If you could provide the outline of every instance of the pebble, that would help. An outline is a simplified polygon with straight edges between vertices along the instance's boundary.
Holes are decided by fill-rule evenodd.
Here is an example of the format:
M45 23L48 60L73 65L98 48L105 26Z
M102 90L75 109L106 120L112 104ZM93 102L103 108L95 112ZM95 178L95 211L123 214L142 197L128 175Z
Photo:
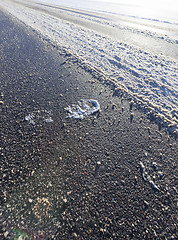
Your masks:
M149 135L151 135L151 131L149 127L148 126L148 131Z
M151 186L154 190L160 191L159 187L157 186L153 180L150 179L152 178L148 178L148 181Z
M163 173L159 171L158 173L159 175L160 180L163 176Z
M28 199L29 203L32 203L34 201L30 198Z
M146 152L144 153L147 158L148 154L148 153Z
M100 166L101 166L101 162L99 161L96 163L94 176L96 177L98 174Z
M113 111L116 107L116 106L113 102L112 107Z
M7 230L4 234L4 237L7 237L9 233Z
M158 168L158 166L156 162L152 162L152 168L156 171Z
M133 99L130 103L130 111L131 111L133 107L133 102L134 104Z
M66 127L66 123L62 123L62 128L65 128Z
M97 165L100 166L101 164L100 160L99 162L98 160Z
M147 208L149 205L149 203L148 202L144 200L144 203Z
M131 113L130 116L130 122L132 123L134 115L134 113Z
M141 173L144 174L145 172L145 167L143 163L141 162L140 161Z

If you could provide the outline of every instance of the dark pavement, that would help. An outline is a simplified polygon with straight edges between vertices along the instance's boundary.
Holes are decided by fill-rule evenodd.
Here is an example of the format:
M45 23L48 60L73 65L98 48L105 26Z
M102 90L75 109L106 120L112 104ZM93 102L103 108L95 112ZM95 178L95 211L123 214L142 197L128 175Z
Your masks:
M150 122L144 114L136 109L126 98L114 96L112 88L100 82L76 63L70 62L70 54L61 51L55 46L21 23L0 11L0 154L0 233L1 239L17 239L14 237L29 235L28 239L63 239L176 239L177 215L176 217L177 199L176 185L177 177L177 170L176 166L178 153L177 141L163 129L159 129L157 125ZM76 103L79 99L98 99L101 106L100 114L92 115L82 120L66 119L65 107ZM24 117L34 115L35 124L31 124ZM50 116L54 119L52 123L44 120ZM101 162L101 166L97 169L97 162Z

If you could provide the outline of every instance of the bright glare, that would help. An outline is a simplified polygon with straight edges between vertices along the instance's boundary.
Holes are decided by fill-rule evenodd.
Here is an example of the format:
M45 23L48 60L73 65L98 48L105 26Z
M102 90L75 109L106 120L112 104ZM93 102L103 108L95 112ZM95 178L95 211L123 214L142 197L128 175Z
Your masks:
M157 7L159 6L161 8L166 8L173 9L175 10L176 8L178 12L178 0L91 0L93 1L97 1L113 3L125 4L134 5L145 7L159 8Z

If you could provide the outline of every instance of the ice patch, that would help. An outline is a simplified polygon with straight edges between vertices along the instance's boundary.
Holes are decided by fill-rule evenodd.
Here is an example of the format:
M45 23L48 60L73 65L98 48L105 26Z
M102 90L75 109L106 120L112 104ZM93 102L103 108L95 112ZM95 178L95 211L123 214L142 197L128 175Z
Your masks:
M158 185L152 180L153 176L155 178L154 174L152 173L151 175L151 172L149 168L148 167L146 172L146 168L145 166L141 161L140 163L140 167L142 176L145 182L148 182L153 189L159 191L160 191L160 189ZM154 170L154 172L157 171L157 165L154 161L152 164L152 166ZM160 172L159 171L158 174L160 179L162 175L161 176L162 172L160 175ZM156 165L156 169L155 167Z
M25 119L27 122L28 120L30 124L35 125L37 121L38 122L44 122L49 123L53 122L52 115L53 114L49 111L45 110L39 110L37 111L32 113L26 116L25 115Z
M95 113L99 111L100 109L100 105L98 101L97 100L89 99L87 100L82 100L78 101L78 104L73 104L72 106L68 106L68 107L64 109L69 113L67 117L65 118L69 118L82 119L85 117Z
M53 119L50 117L44 120L46 123L50 123L53 122Z

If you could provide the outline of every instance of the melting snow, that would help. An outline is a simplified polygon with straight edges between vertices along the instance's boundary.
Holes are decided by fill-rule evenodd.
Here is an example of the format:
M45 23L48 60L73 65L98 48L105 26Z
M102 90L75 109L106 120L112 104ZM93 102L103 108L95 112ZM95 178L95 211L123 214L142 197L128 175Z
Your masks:
M29 122L30 124L35 125L36 123L43 122L49 123L53 122L52 115L51 111L43 110L40 111L39 109L38 111L36 111L32 113L28 114L30 115L25 116L25 120Z
M82 100L78 101L78 104L73 104L73 105L66 108L64 109L69 113L67 117L68 118L83 119L85 117L95 113L99 111L100 109L100 105L97 100L90 99L88 100Z

